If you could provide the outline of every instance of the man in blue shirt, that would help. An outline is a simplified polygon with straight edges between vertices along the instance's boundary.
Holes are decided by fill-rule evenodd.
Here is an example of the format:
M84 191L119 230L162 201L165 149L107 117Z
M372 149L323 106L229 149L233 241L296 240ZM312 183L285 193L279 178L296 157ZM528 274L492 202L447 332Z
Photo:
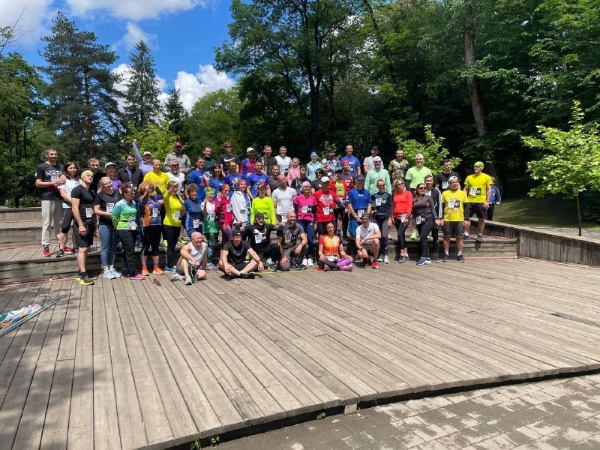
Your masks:
M202 202L206 198L205 190L208 184L210 177L210 172L204 169L205 161L203 157L199 157L196 163L196 169L190 173L188 180L189 183L194 183L198 188L198 193L197 198Z
M348 191L347 202L347 208L350 219L348 229L351 239L349 242L349 248L356 237L356 230L362 223L362 217L363 215L371 212L371 194L365 187L365 178L362 174L355 178L355 187ZM348 254L354 254L353 249L348 248Z
M362 171L360 162L353 154L353 146L349 144L346 147L345 152L346 150L346 155L340 159L340 164L343 165L347 161L349 162L352 172L353 176L355 177L362 174Z

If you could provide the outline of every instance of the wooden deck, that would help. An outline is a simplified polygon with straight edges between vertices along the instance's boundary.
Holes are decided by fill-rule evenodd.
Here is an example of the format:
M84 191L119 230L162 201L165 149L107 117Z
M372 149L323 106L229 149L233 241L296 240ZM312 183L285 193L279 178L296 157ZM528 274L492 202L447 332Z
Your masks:
M380 270L355 268L353 273L325 273L314 271L266 274L254 280L226 281L213 271L207 281L190 286L155 275L139 283L129 280L99 280L94 287L83 287L73 280L23 284L0 289L0 311L57 299L59 303L0 339L0 449L67 448L85 449L167 447L308 412L411 393L600 368L600 334L600 269L524 259L479 259L417 267L413 264L384 264Z

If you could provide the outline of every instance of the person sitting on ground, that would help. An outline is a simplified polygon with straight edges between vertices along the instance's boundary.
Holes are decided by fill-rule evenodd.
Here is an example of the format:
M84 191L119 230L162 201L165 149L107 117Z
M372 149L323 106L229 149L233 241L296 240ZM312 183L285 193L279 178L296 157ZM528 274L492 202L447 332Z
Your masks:
M371 213L364 213L361 217L362 223L356 230L355 242L357 249L357 256L362 259L363 268L367 266L370 262L370 256L374 257L371 266L374 269L378 269L378 265L377 258L379 254L381 235L379 228L376 223L371 222Z
M293 210L287 213L287 219L277 231L277 241L283 255L280 261L280 268L282 271L295 270L303 270L307 267L302 265L302 261L306 256L308 240L305 232L301 225L296 223L296 214Z
M335 233L335 227L333 223L330 222L326 224L326 230L327 234L320 236L319 241L318 267L326 271L336 270L351 271L353 267L352 265L352 261L345 252L341 240Z
M244 231L244 237L250 244L252 248L259 256L269 271L276 271L281 257L281 251L280 246L276 243L271 242L270 234L278 228L274 225L265 223L265 218L263 213L257 213L253 225L248 225Z
M251 248L250 243L246 241L242 241L242 232L238 229L234 229L232 233L231 240L224 245L221 251L221 257L218 263L218 268L223 271L227 279L240 278L255 278L254 270L260 271L264 270L264 265L257 253ZM250 261L246 258L250 255Z
M203 235L196 231L191 234L191 241L180 248L180 257L176 266L176 273L173 274L171 279L172 281L185 280L185 285L190 285L195 282L206 279L207 273L207 264L208 244L203 241Z

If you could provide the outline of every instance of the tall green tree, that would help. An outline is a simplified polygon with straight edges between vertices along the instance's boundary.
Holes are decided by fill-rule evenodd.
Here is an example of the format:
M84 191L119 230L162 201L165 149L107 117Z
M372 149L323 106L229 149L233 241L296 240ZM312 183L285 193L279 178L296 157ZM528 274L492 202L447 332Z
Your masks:
M125 95L126 102L125 113L131 126L137 129L143 128L146 125L160 115L160 107L159 96L160 92L156 75L155 61L148 46L143 40L136 44L135 49L130 55L130 77L127 83L127 89Z
M165 113L165 117L169 122L170 126L169 127L171 131L178 135L180 139L187 142L189 139L189 134L186 125L186 120L188 114L182 103L179 90L176 86L172 86L168 92L168 99L164 107Z
M109 69L118 60L115 52L109 50L109 46L98 44L94 32L82 31L60 11L53 21L51 36L41 38L45 43L44 49L40 52L47 64L39 69L48 77L48 86L43 90L48 103L47 110L48 127L57 133L61 151L77 161L94 155L99 156L119 144L119 136L122 131L122 118L117 105L118 93L115 88L117 78Z

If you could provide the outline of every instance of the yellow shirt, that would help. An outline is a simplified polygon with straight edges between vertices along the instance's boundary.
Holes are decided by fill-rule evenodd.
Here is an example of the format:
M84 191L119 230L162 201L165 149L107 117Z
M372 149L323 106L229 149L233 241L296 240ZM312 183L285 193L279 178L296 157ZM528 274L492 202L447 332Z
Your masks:
M180 211L183 204L180 197L177 194L172 196L168 194L164 196L164 203L166 214L163 222L164 225L180 227L181 225L181 213Z
M479 175L472 174L467 177L465 181L465 187L467 187L467 195L469 203L485 203L487 199L487 187L493 184L492 180L490 176L484 173L480 173Z
M144 177L144 181L151 182L160 189L162 196L167 192L167 184L171 181L169 177L166 173L162 172L157 174L153 171L147 173Z
M458 188L455 192L449 189L442 193L442 202L444 206L443 217L443 221L454 222L460 222L464 220L464 206L467 201L467 194L462 190Z

